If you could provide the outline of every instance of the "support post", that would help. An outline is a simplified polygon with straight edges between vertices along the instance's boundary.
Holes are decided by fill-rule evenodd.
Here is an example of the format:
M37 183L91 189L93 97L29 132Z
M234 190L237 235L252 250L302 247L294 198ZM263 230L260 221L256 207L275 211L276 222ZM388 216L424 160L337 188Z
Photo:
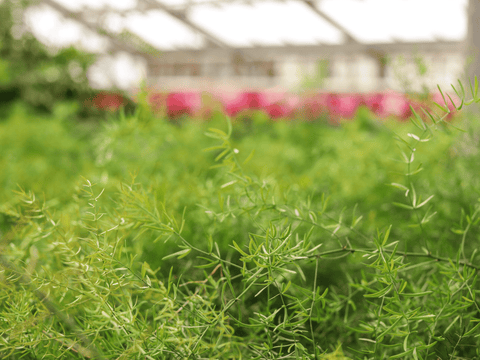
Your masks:
M466 52L467 67L466 69L467 81L473 82L475 74L480 81L480 0L469 0L467 14L467 27ZM478 114L480 111L480 106L476 105L469 107ZM468 84L465 89L469 89Z

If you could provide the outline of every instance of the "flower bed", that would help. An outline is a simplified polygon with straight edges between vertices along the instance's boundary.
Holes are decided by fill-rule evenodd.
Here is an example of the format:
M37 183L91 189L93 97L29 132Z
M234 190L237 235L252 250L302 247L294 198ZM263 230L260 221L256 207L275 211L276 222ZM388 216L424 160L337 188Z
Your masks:
M263 111L273 120L286 119L302 119L308 121L313 121L326 116L331 123L337 123L341 119L353 119L360 105L366 107L376 116L383 119L393 116L402 121L409 119L412 114L411 106L425 119L425 114L421 109L435 110L434 102L444 105L443 98L439 92L431 93L426 100L420 100L419 97L408 96L402 93L391 91L380 93L312 93L299 95L283 92L267 92L209 93L187 91L170 93L150 92L146 97L154 112L168 116L168 118L173 119L186 115L208 119L214 111L221 111L232 117L236 117L246 111L258 110ZM112 109L121 107L124 102L119 94L102 92L94 98L94 106L98 108ZM451 112L449 119L454 115L455 108L447 97L447 105ZM453 94L449 94L457 105L460 100Z

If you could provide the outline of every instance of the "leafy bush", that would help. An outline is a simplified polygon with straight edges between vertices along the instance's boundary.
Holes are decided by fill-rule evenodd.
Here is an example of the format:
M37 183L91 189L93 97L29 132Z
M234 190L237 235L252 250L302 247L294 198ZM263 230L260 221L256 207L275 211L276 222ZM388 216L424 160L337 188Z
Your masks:
M5 136L5 154L27 161L36 152L45 152L42 171L37 171L38 187L60 201L41 200L29 191L18 190L16 200L10 199L0 207L2 244L0 354L5 359L49 357L143 359L226 358L369 359L387 358L416 359L478 358L480 309L476 295L480 290L475 280L479 270L477 252L480 205L474 164L478 163L478 125L467 117L459 125L469 131L460 139L437 114L428 123L414 113L413 125L374 121L371 113L362 109L354 120L332 127L324 123L266 123L260 115L244 126L228 122L226 131L216 118L207 124L186 120L171 124L140 108L136 115L109 121L88 136L72 135L73 125L59 118L25 133L29 140L22 145ZM55 183L58 191L48 188L47 172L53 173L52 157L64 166L81 164ZM0 166L13 174L10 182L1 175L8 189L14 181L33 186L26 173L19 175L11 160ZM14 133L24 120L16 113L1 125ZM62 141L46 151L41 130ZM74 178L82 172L89 177L76 186ZM471 102L480 102L475 82Z
M117 108L121 104L125 106L130 110L134 107L133 103L123 94L110 95L102 93L97 94L96 90L91 89L87 77L87 72L89 68L95 61L96 56L81 51L73 47L58 49L50 49L37 40L33 35L25 30L25 26L22 22L22 16L24 9L32 3L31 1L15 1L8 0L0 2L0 118L6 115L12 105L17 102L27 104L38 112L51 114L57 106L58 102L69 103L76 107L73 114L81 118L97 117L104 118L103 109L113 106Z

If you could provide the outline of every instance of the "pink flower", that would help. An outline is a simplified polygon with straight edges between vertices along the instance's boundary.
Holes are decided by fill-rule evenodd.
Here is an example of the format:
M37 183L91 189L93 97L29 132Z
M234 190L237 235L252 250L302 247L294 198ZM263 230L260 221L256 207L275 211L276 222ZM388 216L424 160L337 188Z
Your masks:
M240 102L234 101L224 105L224 109L226 113L230 116L234 116L236 115L241 111L245 109L245 108Z
M258 92L246 92L241 95L241 102L246 105L248 109L261 109L266 106L266 100L264 97L264 95Z
M287 96L288 95L284 92L280 92L266 91L261 94L265 103L269 105L283 102Z
M271 104L266 107L266 110L272 119L276 119L288 116L289 115L291 111L286 105L281 103L282 102L276 102L278 103Z
M366 94L363 96L362 103L372 112L377 116L381 116L384 111L383 106L383 101L384 95L379 93L376 93L372 94Z
M296 99L284 92L264 92L263 95L264 103L269 104L264 106L265 111L269 114L272 119L284 118L290 116L299 102L298 98Z
M229 116L234 116L243 110L250 109L261 109L266 107L267 102L262 93L254 92L244 92L239 94L234 98L227 95L220 95L221 98L223 98L224 108Z
M409 104L406 99L404 95L394 92L389 92L384 95L382 105L383 105L382 114L383 116L387 116L392 115L404 120L408 119L411 115L411 111L409 107Z
M182 93L169 93L166 99L167 114L170 118L174 118L183 115L192 115L200 108L201 104L201 98L199 94L194 92L184 92Z
M345 118L349 119L353 117L357 109L361 102L361 97L357 95L349 94L337 95L339 94L330 94L327 98L327 107L331 117L335 120L339 118Z
M285 102L286 106L293 110L301 106L301 100L299 96L297 95L291 94L286 96Z

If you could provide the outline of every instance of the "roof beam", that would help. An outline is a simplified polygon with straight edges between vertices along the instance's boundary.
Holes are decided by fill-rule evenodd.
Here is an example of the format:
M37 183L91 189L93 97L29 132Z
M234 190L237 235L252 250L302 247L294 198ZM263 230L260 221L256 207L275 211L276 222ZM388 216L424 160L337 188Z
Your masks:
M222 48L230 48L231 46L224 42L220 39L215 36L197 25L187 18L185 10L175 10L171 9L163 4L158 2L155 0L138 0L138 4L145 4L152 8L160 9L179 20L187 26L192 29L200 33L208 39L212 43Z
M468 82L473 81L474 76L480 77L480 33L479 35L480 27L480 4L478 0L469 0L468 4L467 19L467 27L466 48L465 50L466 56L471 57L471 63L468 65L466 73ZM478 106L476 106L475 110L477 113L480 111Z
M316 13L321 17L340 31L341 31L344 36L346 37L347 43L358 43L358 42L348 30L328 15L317 7L315 3L311 0L302 0L302 2L306 4L309 7Z
M464 41L440 41L438 42L412 42L390 43L379 43L365 44L361 43L332 45L334 44L310 45L263 46L253 47L241 47L236 49L248 60L272 60L276 59L280 61L282 57L291 57L289 56L301 57L305 56L310 57L328 58L340 55L350 56L361 53L374 56L377 54L385 54L406 53L418 51L435 53L439 52L462 53L464 48ZM212 49L206 49L175 51L168 51L162 52L162 56L157 60L161 63L190 62L204 61L209 62L227 63L231 56L231 50L227 49L214 48Z
M98 24L94 24L86 20L82 12L74 12L69 10L63 6L59 4L53 0L42 0L40 3L46 4L57 11L64 16L72 19L80 23L90 30L100 35L105 36L110 40L112 44L117 50L124 51L137 55L140 55L147 58L150 61L154 61L158 59L158 57L154 55L146 53L138 49L135 45L131 44L124 40L119 40L116 35L99 26Z

